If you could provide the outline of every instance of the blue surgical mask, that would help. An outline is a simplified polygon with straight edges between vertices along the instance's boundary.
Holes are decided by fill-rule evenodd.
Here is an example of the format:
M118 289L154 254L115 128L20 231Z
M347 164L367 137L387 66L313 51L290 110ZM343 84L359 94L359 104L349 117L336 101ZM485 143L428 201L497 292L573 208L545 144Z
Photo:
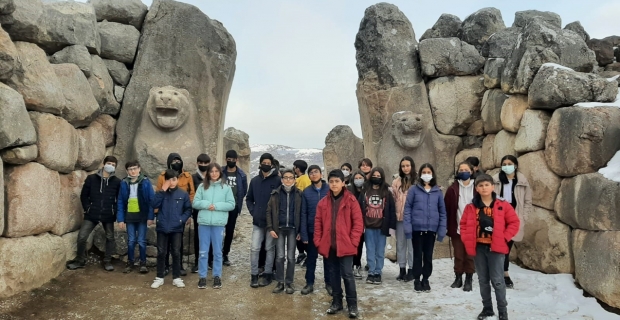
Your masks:
M515 172L515 166L513 165L505 165L507 166L502 166L501 168L503 172L509 175Z
M459 172L457 175L457 179L464 181L469 180L471 176L471 173L469 172Z

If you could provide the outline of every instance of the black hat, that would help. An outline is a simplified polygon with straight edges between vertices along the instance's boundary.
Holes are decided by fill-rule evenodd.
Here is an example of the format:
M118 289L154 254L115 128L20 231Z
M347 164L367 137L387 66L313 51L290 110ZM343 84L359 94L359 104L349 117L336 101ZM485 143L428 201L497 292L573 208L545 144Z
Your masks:
M344 175L342 171L343 170L337 169L333 169L335 170L330 171L328 175L328 180L332 177L338 178L342 181L346 180L345 179Z
M204 154L200 154L197 158L197 162L210 163L211 161L210 157L206 154L202 153Z
M237 153L235 150L228 150L226 153L226 158L231 158L236 159L238 158L238 154Z
M321 168L317 165L310 165L308 168L308 173L309 173L314 170L316 170L314 169L318 170L321 174L322 172Z
M273 156L269 153L264 153L260 156L259 163L262 163L263 161L263 160L267 159L271 161L273 164L274 160Z

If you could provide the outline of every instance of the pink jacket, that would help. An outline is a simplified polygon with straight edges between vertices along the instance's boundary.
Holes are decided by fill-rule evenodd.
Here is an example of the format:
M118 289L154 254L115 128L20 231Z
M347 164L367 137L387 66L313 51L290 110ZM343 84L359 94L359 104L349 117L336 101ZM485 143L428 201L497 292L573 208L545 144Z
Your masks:
M402 191L401 189L402 181L400 177L397 177L392 183L392 190L393 196L395 200L397 221L402 222L404 219L404 208L406 201L407 194L408 190Z

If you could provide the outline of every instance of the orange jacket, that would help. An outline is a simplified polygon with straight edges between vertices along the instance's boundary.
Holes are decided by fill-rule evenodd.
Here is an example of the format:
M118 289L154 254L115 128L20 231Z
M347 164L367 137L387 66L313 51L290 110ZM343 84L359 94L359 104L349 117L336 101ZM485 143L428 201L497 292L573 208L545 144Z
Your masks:
M183 190L184 190L189 194L190 202L194 202L193 201L195 194L195 188L191 174L187 171L183 171L178 178L178 187ZM160 174L156 186L156 192L161 190L165 179L165 171Z

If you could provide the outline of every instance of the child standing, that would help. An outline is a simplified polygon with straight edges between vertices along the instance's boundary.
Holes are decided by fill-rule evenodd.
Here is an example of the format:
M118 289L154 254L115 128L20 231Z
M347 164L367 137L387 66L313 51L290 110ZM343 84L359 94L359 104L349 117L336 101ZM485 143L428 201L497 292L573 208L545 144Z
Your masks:
M483 306L483 311L478 315L479 320L485 319L494 315L491 293L491 284L495 291L498 310L500 320L508 320L506 294L506 287L503 277L503 268L505 255L509 250L507 242L517 234L520 226L520 221L510 203L498 198L494 191L494 180L490 175L480 174L475 181L476 190L479 194L473 197L473 203L467 205L460 223L461 237L468 255L474 256L475 267L478 276Z
M410 156L406 156L401 159L399 169L399 177L394 180L392 184L392 192L394 196L396 207L396 236L397 258L400 269L400 273L396 280L408 282L414 280L413 271L413 250L412 241L406 239L404 229L404 208L409 188L416 183L416 172L414 160ZM407 264L409 268L406 274Z
M178 187L178 172L172 169L167 169L164 174L164 181L162 185L161 190L156 193L151 203L151 207L158 210L156 230L157 232L157 276L150 287L155 289L164 284L164 275L166 252L170 245L172 249L171 251L173 263L172 267L173 279L173 285L179 288L184 288L185 284L180 277L181 261L181 247L182 235L184 227L190 218L192 209L190 199L188 193Z

